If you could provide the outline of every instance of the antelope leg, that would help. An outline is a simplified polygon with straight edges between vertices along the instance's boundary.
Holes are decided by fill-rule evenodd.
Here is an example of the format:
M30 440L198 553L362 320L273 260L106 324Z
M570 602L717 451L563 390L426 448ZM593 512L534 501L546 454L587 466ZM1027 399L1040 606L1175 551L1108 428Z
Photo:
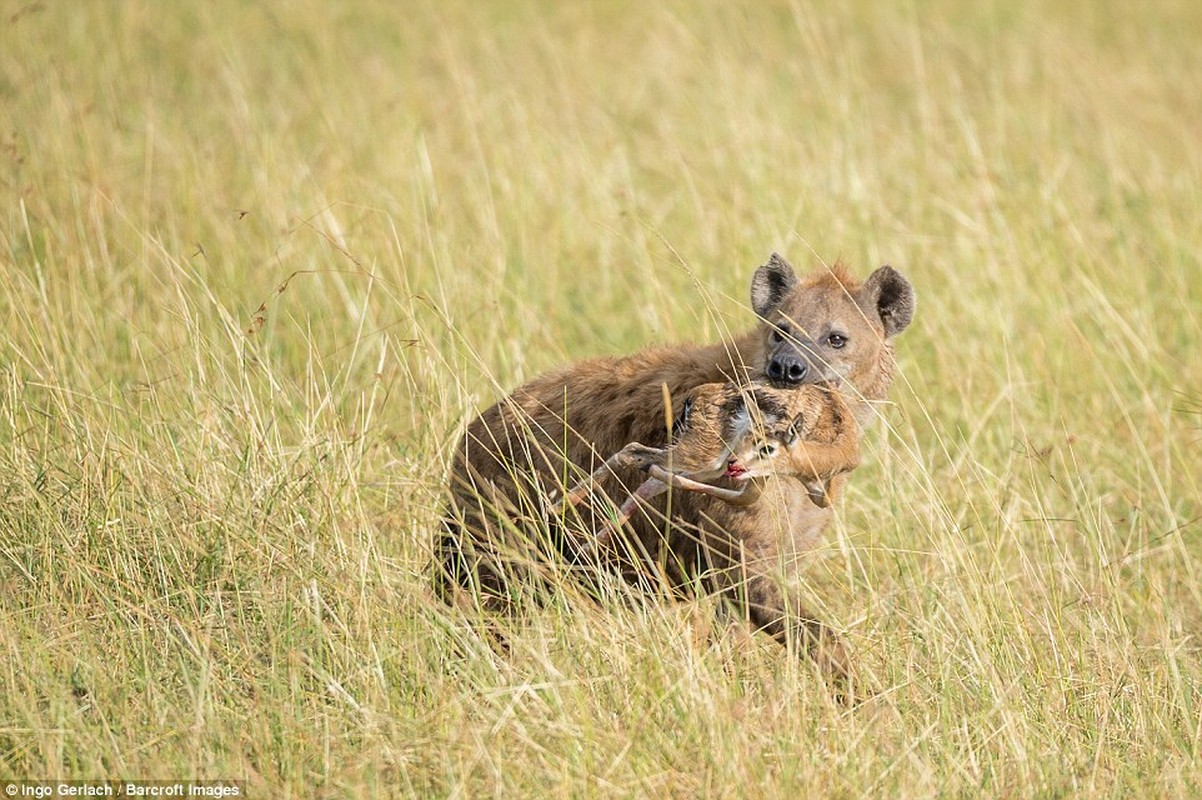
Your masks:
M652 499L667 490L667 485L658 479L653 477L643 482L619 508L616 520L606 522L605 526L597 533L597 547L605 546L613 537L617 530L621 528L631 517L639 503Z
M760 496L760 486L758 481L750 481L738 489L728 489L697 481L682 475L670 472L654 464L648 468L648 472L657 479L678 489L704 494L737 505L749 505L755 502Z
M830 487L830 480L819 480L817 481L806 481L804 485L811 500L820 508L825 508L831 506L831 499L829 491Z
M623 468L647 469L656 459L662 457L665 451L661 449L648 447L637 442L632 442L612 455L586 478L568 490L556 506L558 510L578 505L588 497L593 487L607 474L613 474Z

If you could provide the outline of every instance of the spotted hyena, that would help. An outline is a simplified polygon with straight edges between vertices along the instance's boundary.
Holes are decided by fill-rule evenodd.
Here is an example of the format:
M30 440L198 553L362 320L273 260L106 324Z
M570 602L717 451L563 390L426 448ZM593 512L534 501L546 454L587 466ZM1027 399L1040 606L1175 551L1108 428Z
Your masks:
M547 560L581 560L591 538L612 512L613 502L585 502L568 522L554 498L598 468L608 456L633 441L658 449L669 444L665 397L678 417L690 392L707 383L766 384L785 391L820 383L837 385L860 430L873 414L871 404L884 399L894 376L893 338L909 325L915 308L915 293L906 278L887 265L860 282L840 266L800 279L785 259L775 254L753 274L749 295L758 324L730 340L707 345L686 344L652 348L629 356L584 360L540 376L486 410L469 425L453 456L447 512L439 545L440 584L446 591L473 586L485 600L503 602ZM832 518L832 510L816 502L802 479L792 474L765 477L757 503L743 506L698 493L676 492L655 501L640 505L602 563L639 582L652 574L685 591L700 584L740 605L752 623L782 642L795 641L836 682L848 678L850 662L838 637L791 597L780 578L795 554L813 546ZM602 493L620 501L642 484L647 476L633 465L601 480ZM831 480L831 491L838 495L848 478L844 473Z

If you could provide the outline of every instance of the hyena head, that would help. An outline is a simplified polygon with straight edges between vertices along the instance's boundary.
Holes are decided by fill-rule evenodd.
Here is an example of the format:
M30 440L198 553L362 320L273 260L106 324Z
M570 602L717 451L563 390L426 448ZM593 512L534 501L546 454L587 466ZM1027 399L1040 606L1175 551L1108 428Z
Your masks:
M839 265L801 281L786 260L774 252L767 263L755 270L751 286L751 304L760 321L763 375L777 388L790 388L823 381L851 384L843 390L870 400L883 399L892 381L894 365L891 340L910 324L916 304L912 286L897 270L883 265L860 284Z

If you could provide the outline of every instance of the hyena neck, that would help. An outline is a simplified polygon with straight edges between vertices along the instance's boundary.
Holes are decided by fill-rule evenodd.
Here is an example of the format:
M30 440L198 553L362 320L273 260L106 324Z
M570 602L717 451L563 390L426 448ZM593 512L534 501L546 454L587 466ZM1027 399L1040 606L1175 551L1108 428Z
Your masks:
M877 368L871 380L851 391L844 390L845 398L854 415L862 433L865 427L871 424L879 415L878 408L886 399L894 379L896 367L892 342L885 342Z
M682 355L682 360L688 389L704 383L727 382L745 384L763 377L763 354L758 331L753 329L729 339L693 348Z

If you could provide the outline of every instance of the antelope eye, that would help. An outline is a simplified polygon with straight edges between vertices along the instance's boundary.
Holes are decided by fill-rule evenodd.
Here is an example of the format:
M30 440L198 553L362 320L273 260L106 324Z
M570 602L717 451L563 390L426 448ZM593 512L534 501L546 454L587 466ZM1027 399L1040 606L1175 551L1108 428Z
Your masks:
M777 448L775 444L765 444L759 448L759 455L765 457L769 457L775 454Z
M827 344L834 349L840 349L847 343L847 337L839 333L830 333L827 338Z

